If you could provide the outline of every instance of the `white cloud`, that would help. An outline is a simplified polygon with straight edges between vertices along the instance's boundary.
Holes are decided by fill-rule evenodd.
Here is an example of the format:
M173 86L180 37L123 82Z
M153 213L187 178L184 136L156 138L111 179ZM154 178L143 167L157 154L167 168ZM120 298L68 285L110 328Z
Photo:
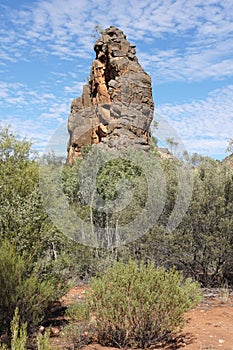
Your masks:
M219 154L224 154L227 145L227 141L232 137L233 113L233 84L221 89L217 89L211 92L206 99L194 101L190 103L180 104L175 105L167 104L156 107L156 113L163 116L172 126L177 132L189 151L212 156Z
M40 117L41 118L49 118L56 119L58 123L64 121L64 116L68 117L69 106L68 103L60 103L54 102L54 103L48 106L47 112L41 114Z
M42 153L48 144L50 139L62 123L63 125L68 115L68 106L64 104L61 105L55 104L48 108L48 113L42 113L37 117L32 115L30 119L29 117L26 118L19 114L15 115L9 112L3 116L0 115L0 125L4 127L10 125L12 131L17 135L21 137L25 137L32 142L32 147L33 149ZM63 139L59 140L62 146L65 154L66 152L66 146L68 139L68 131L67 136Z
M140 55L145 65L153 72L157 72L161 78L168 80L193 78L194 79L204 79L208 77L218 78L232 73L233 67L233 35L229 34L233 32L233 9L230 1L218 2L210 0L205 1L201 0L179 0L143 1L127 0L123 2L116 0L109 0L97 2L93 0L52 0L34 2L30 5L24 6L21 10L14 11L5 7L6 15L14 27L9 31L4 30L4 20L2 26L3 38L1 42L2 48L1 53L3 60L13 60L17 58L24 59L26 55L26 50L30 47L30 54L41 54L45 55L52 54L66 60L88 57L92 54L92 31L95 24L100 24L104 27L113 24L121 27L131 40L142 40L151 44L148 54ZM164 40L165 50L157 46L158 38ZM180 43L175 47L176 40ZM208 68L213 66L213 70Z
M233 75L233 38L229 38L223 41L204 42L204 40L196 46L187 46L182 52L178 47L174 49L160 50L157 47L150 52L139 52L138 57L145 69L149 70L154 78L156 75L156 80L162 83L170 81L201 81L209 78L222 79Z
M31 90L29 87L24 84L20 83L11 83L0 81L0 106L5 107L14 105L18 108L27 106L29 108L35 105L44 105L49 104L50 101L56 98L54 94L41 91L40 89L35 90Z
M78 96L82 94L83 86L86 83L84 82L76 82L71 86L65 86L64 89L66 92L71 93L75 96Z
M70 107L70 101L65 98L59 98L54 93L47 91L49 87L45 85L44 88L39 87L38 89L33 90L27 85L19 83L9 83L0 81L0 121L1 125L10 125L13 130L16 134L27 138L32 141L35 149L39 150L43 150L46 146L50 137L61 122L64 122L68 118ZM64 140L64 151L66 148L66 140Z

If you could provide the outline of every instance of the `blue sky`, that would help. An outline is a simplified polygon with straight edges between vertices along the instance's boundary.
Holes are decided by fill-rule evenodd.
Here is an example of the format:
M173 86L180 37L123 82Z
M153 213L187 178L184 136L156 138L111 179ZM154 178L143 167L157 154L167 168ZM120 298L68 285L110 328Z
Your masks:
M88 78L91 62L95 57L93 49L93 30L96 24L104 28L114 25L122 29L131 43L136 45L138 59L142 66L151 75L155 108L155 112L163 117L179 135L187 150L220 159L225 158L228 141L233 136L233 0L212 1L194 0L140 0L45 0L0 0L0 124L10 125L16 134L32 140L34 148L42 151L57 128L67 120L72 99L81 95L82 86ZM62 140L65 153L67 140Z

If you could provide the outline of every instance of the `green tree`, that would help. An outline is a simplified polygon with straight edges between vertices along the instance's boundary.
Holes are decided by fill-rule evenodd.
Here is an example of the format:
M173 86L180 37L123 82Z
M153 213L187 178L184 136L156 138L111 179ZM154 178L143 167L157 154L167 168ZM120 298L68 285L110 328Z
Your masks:
M168 146L170 149L171 153L173 153L176 149L179 144L179 143L178 141L174 141L176 140L172 137L170 137L166 139L166 142Z
M53 244L62 246L63 237L55 228L46 213L44 207L40 192L39 183L39 168L36 156L31 150L31 143L24 139L20 140L11 132L9 128L4 129L0 129L0 223L0 238L8 237L16 246L19 252L26 254L30 257L31 261L35 262L47 255L52 253Z
M67 288L66 284L69 273L67 269L68 264L63 252L68 243L66 238L58 231L49 218L45 211L39 188L39 168L35 154L31 150L31 143L24 139L20 140L7 128L1 128L0 133L0 232L1 262L0 270L1 280L0 284L1 294L0 302L2 331L9 326L15 307L22 305L21 312L32 320L31 324L35 324L38 315L40 320L43 313L51 301L57 299ZM38 300L43 294L47 300L46 303L43 298ZM46 294L43 288L47 289ZM26 319L22 316L22 320Z
M232 170L216 161L206 158L199 167L194 170L195 176L192 201L190 207L183 220L179 228L174 235L174 240L173 253L174 263L190 274L200 279L204 285L211 285L223 283L225 267L229 265L232 260L233 254L232 244L233 236L233 223L232 214L233 208L232 204L233 197L232 193L233 183L233 175Z

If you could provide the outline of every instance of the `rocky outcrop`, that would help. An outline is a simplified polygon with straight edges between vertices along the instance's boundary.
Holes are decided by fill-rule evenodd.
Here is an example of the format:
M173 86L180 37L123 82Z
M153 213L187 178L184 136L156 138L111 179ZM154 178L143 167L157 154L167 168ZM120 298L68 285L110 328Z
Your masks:
M233 153L231 154L225 158L222 162L224 164L232 168L233 168Z
M148 150L149 146L150 125L153 117L154 107L152 96L151 80L149 75L143 69L139 63L136 54L135 46L130 44L127 40L123 32L117 28L112 26L103 31L102 36L96 42L94 46L96 57L91 66L89 84L84 86L82 96L73 100L71 106L71 110L68 122L68 129L70 136L68 147L68 155L67 162L72 164L76 158L82 156L82 148L90 144L98 144L98 147L108 150L112 149L117 150L131 146L137 149Z

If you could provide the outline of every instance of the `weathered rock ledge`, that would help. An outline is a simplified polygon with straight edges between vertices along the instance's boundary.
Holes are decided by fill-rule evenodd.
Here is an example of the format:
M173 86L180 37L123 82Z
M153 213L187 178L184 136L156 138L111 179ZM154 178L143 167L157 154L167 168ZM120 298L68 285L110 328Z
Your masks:
M149 147L150 125L153 117L154 107L152 95L151 78L143 69L139 63L136 54L135 46L130 44L122 31L112 26L103 31L102 36L96 42L94 46L96 57L91 66L89 84L84 86L82 96L74 99L71 105L71 110L68 121L68 130L70 134L67 162L72 165L76 158L82 156L82 148L90 144L96 144L100 147L107 150L111 149L118 150L129 147L147 151Z

